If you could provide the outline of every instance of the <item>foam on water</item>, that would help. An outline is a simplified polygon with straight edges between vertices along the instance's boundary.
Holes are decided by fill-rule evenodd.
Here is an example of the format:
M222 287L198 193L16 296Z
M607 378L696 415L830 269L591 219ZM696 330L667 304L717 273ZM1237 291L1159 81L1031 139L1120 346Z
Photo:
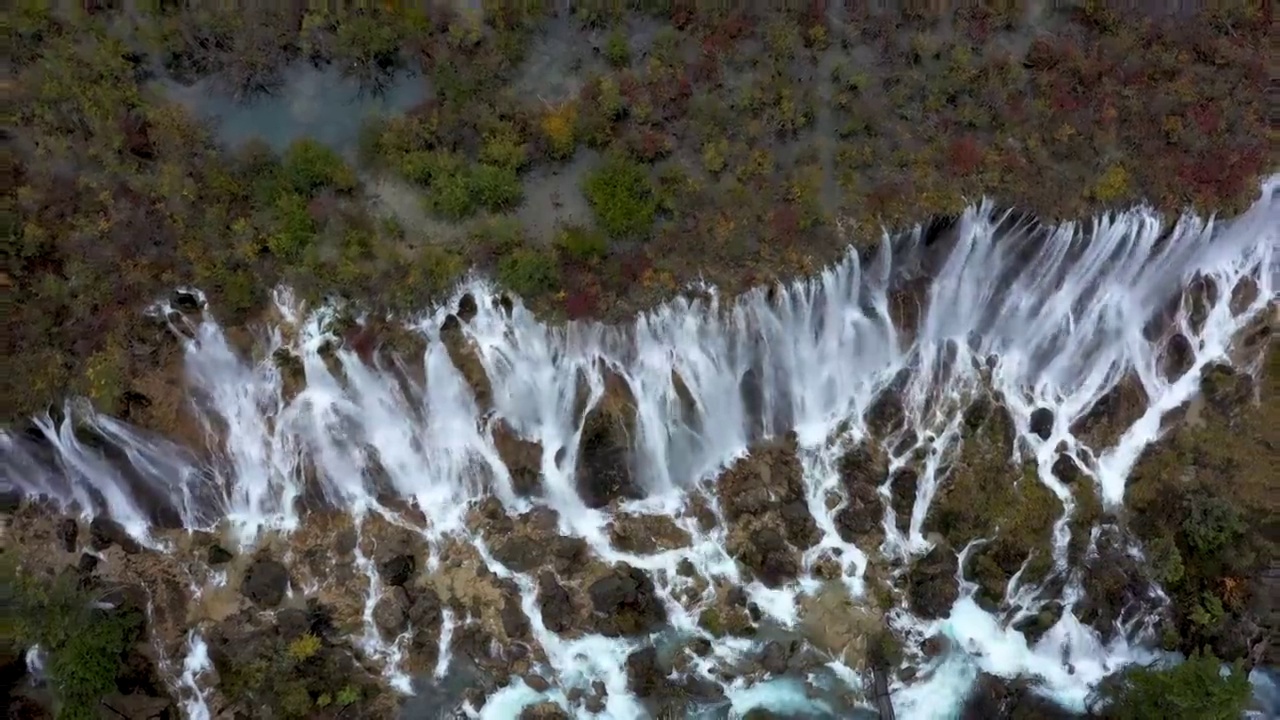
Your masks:
M608 692L603 718L647 717L645 705L627 692L626 658L639 641L589 636L570 641L546 629L536 599L537 579L502 566L465 526L468 504L492 493L513 513L542 502L557 510L562 534L582 537L605 562L624 561L651 574L675 633L698 634L697 611L676 600L677 564L686 559L706 578L741 584L769 621L784 630L799 624L799 599L822 584L808 574L789 587L769 589L745 576L726 551L724 529L703 532L688 517L678 520L694 539L688 548L646 555L621 552L608 542L608 511L588 508L576 491L574 474L584 422L575 406L584 380L590 408L605 392L608 372L626 382L637 404L632 457L647 498L623 504L630 513L674 515L718 473L760 440L796 432L810 511L823 538L805 556L806 572L826 550L839 549L845 582L854 596L862 595L869 552L905 560L930 550L922 525L961 437L963 412L975 395L992 391L1008 410L1020 439L1012 462L1034 460L1038 478L1065 506L1054 535L1055 575L1066 578L1062 619L1034 644L976 603L967 581L949 617L929 624L897 609L889 617L897 632L916 639L941 629L956 649L930 662L913 686L895 682L892 697L900 718L948 717L958 708L978 672L1035 678L1053 699L1078 709L1097 680L1144 655L1122 632L1107 646L1072 613L1084 591L1066 556L1074 498L1052 469L1060 444L1076 459L1106 505L1122 504L1126 477L1144 447L1159 437L1165 415L1192 398L1209 363L1231 361L1232 339L1275 300L1280 178L1273 178L1248 213L1229 222L1183 217L1171 231L1146 207L1057 228L1039 228L985 204L971 208L940 238L918 231L864 256L854 254L812 279L753 291L727 303L710 287L641 315L629 326L541 324L518 300L505 304L486 280L471 280L446 307L404 323L426 343L421 357L363 359L331 330L337 306L307 312L284 291L277 293L281 322L261 335L262 360L250 361L234 350L211 313L174 323L183 338L193 406L210 437L210 461L80 406L35 421L32 433L0 433L0 486L48 497L84 514L108 513L141 540L164 518L194 529L229 521L249 544L265 529L292 530L307 502L347 508L358 518L384 511L388 496L411 501L429 518L424 533L432 548L459 537L475 544L496 576L513 580L557 688L541 694L517 680L493 696L476 717L511 717L527 705L548 700L569 707L564 689L603 682ZM892 508L886 509L882 547L859 547L838 536L825 497L838 486L837 459L863 442L882 443L895 470L920 449L925 451L907 532L899 533ZM1110 447L1089 447L1071 427L1125 378L1137 379L1150 399L1146 412ZM518 498L492 438L495 417L542 447L541 499ZM441 329L464 293L475 300L477 313L460 327L492 385L491 408L483 408L448 351ZM761 683L726 683L729 708L824 711L792 677ZM369 584L361 649L386 663L395 687L407 692L411 681L402 669L405 638L383 643L373 623L372 607L384 590L371 560L357 556ZM193 633L181 676L190 716L201 717L200 673L208 666L202 639ZM754 650L751 640L718 639L713 652L688 670L718 683L717 671ZM885 437L872 437L867 413L884 392L897 393L905 419ZM306 386L291 397L272 354L285 347L301 360ZM1190 368L1177 378L1165 375L1162 361L1176 334L1190 342ZM1013 579L1008 590L1026 617L1040 610L1039 586ZM449 668L449 633L466 619L447 615L438 668ZM1053 410L1052 426L1045 439L1030 430L1037 408ZM903 297L920 301L919 317L894 318ZM859 676L835 662L834 676L859 683ZM1184 293L1192 280L1211 291Z

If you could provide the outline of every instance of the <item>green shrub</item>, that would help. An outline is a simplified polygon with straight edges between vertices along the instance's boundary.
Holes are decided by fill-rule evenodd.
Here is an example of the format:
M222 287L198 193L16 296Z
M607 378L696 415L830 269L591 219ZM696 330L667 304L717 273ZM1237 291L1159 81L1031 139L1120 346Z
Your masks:
M545 250L530 248L519 248L502 258L499 263L498 274L501 283L523 297L530 297L555 289L559 279L555 261L551 253Z
M315 236L315 224L308 212L307 201L304 197L293 193L286 193L277 198L275 204L275 230L268 239L268 246L273 255L288 263L296 262L302 258L306 250L310 247Z
M511 208L521 201L522 189L514 168L483 164L465 166L457 156L431 153L435 158L423 158L420 165L413 168L417 181L425 180L431 190L426 203L430 212L454 221L466 219L482 209L495 212Z
M287 182L295 192L305 196L310 196L325 188L330 188L341 191L349 191L354 189L356 183L354 174L338 154L326 146L312 139L306 138L294 142L285 152L282 161L282 172Z
M1242 715L1251 695L1251 686L1243 669L1236 664L1225 677L1221 672L1221 662L1211 654L1194 653L1186 662L1171 668L1161 669L1142 667L1129 670L1102 690L1107 706L1101 716L1110 720L1151 720L1169 718L1184 720L1234 720Z
M1219 497L1204 495L1193 495L1187 503L1187 513L1182 524L1183 533L1189 547L1198 553L1212 554L1228 546L1244 536L1247 529L1237 510L1227 501Z
M514 168L482 164L471 167L469 179L470 188L480 206L489 211L496 212L508 209L518 204L522 197L522 189Z
M38 579L7 568L0 579L0 601L0 625L7 634L11 631L20 646L38 645L48 653L48 672L57 707L58 720L96 719L98 706L103 697L115 692L126 651L139 639L143 624L142 615L129 609L103 610L94 608L92 604L97 598L80 588L74 575L64 574L52 579Z
M603 257L607 251L607 239L599 232L592 229L576 225L572 225L562 229L557 235L555 242L557 248L572 258L585 261Z
M604 53L607 61L615 68L622 68L630 65L631 55L626 35L621 29L615 29L608 37Z
M610 153L601 166L588 174L583 185L583 191L602 229L611 237L622 239L646 236L651 232L654 223L658 205L654 190L645 167L619 153Z

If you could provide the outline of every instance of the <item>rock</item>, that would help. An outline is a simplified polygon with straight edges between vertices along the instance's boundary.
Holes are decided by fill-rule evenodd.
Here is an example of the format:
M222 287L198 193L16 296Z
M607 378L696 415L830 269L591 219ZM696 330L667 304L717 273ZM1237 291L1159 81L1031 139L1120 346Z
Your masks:
M470 293L465 293L459 300L457 311L458 318L463 322L469 323L478 314L478 306L475 297Z
M893 471L890 482L891 503L895 516L895 525L900 532L906 533L910 527L911 517L914 507L919 479L918 473L912 469L903 467Z
M657 649L651 646L647 646L632 653L628 657L626 663L626 669L628 677L628 687L637 697L646 698L652 696L666 684L666 677L659 665Z
M1041 407L1033 411L1030 417L1030 431L1039 437L1043 440L1048 440L1052 434L1054 425L1054 414L1052 410L1048 408Z
M577 490L584 503L591 508L603 508L616 499L638 499L643 497L642 488L637 485L633 476L630 443L636 432L636 405L634 396L624 378L607 369L604 373L605 384L603 395L585 417L580 440L575 477Z
M103 699L102 704L121 717L128 718L132 720L168 720L178 715L171 700L161 697L155 697L137 693L125 695L116 694Z
M191 314L200 312L203 307L203 303L200 296L194 292L182 290L176 290L171 294L170 301L170 308L184 314Z
M217 544L213 544L208 548L207 557L207 561L209 565L214 567L226 564L234 558L234 554Z
M88 553L83 553L79 558L76 569L79 574L83 576L88 576L93 574L99 563L99 559L95 556Z
M1124 431L1140 418L1148 406L1149 400L1140 378L1131 373L1123 377L1115 387L1101 397L1086 414L1075 422L1071 428L1073 434L1085 440L1095 449L1113 446Z
M794 580L801 569L802 552L815 544L819 537L816 523L808 510L801 467L797 457L795 436L791 434L781 440L758 445L748 456L737 461L717 479L716 488L729 528L727 548L732 556L751 569L764 584L775 587Z
M882 502L876 488L887 472L887 467L882 459L878 461L864 444L846 453L840 462L840 473L846 501L834 518L837 530L845 542L855 542L863 539L879 530L883 514Z
M526 676L522 679L528 687L536 692L542 693L548 691L551 687L551 683L540 675L531 674Z
M571 715L553 702L545 702L534 705L525 708L519 716L519 720L571 720Z
M241 589L242 594L256 604L265 608L274 608L283 601L290 582L287 569L280 563L268 558L259 558L248 567L245 573Z
M924 618L935 619L948 615L952 606L958 598L959 591L955 576L958 568L958 559L949 546L944 543L938 543L928 554L916 561L908 574L908 603L912 612Z
M126 532L123 527L113 520L103 517L97 517L92 520L90 524L91 547L95 550L102 551L114 545L118 546L127 554L138 554L142 549L139 543Z
M1035 694L1033 685L1022 679L1010 681L983 672L960 714L960 720L1066 720L1078 716Z
M511 587L505 599L501 613L503 629L509 639L525 638L530 635L530 622L521 607L518 587Z
M804 598L803 605L802 627L806 639L817 648L855 669L865 669L869 666L871 642L886 630L881 613L875 609L856 602L850 596L842 583L829 583L818 594Z
M383 582L390 586L403 586L411 580L416 568L416 561L412 555L403 554L391 556L379 563L378 568L379 575Z
M1056 624L1063 614L1063 606L1061 602L1053 601L1048 603L1035 615L1027 618L1014 625L1015 630L1023 633L1029 645L1034 646L1043 635Z
M382 595L374 606L373 619L383 638L389 640L399 635L405 631L408 619L407 612L410 606L410 602L406 590L401 586L392 586L387 592Z
M611 573L591 584L587 591L592 605L596 630L602 634L611 637L641 635L657 631L666 623L667 617L665 608L656 596L652 580L642 571L624 563L613 567Z
M781 642L774 640L766 644L759 661L762 668L771 675L781 675L786 672L789 659L787 649Z
M442 606L440 598L434 589L427 587L418 589L412 603L409 607L407 613L407 618L414 626L419 628L434 626L440 622L442 615Z
M1069 453L1063 452L1059 454L1052 467L1053 474L1062 482L1069 484L1076 483L1082 476L1083 472L1075 459Z
M538 494L541 484L541 468L543 449L539 443L519 437L505 420L499 419L493 425L492 434L495 447L500 457L509 470L513 490L517 495L526 497Z
M285 642L291 642L307 634L312 632L312 621L308 612L299 608L284 608L276 612L276 625L277 631Z
M572 619L576 616L576 612L571 595L566 588L558 582L554 574L548 571L544 571L539 575L537 598L545 626L549 631L557 633L564 633L572 627Z
M450 314L441 327L440 337L453 364L460 372L472 391L477 406L483 413L492 407L492 385L479 354L472 341L466 337L461 328L461 324L457 316Z
M1151 586L1140 563L1125 550L1125 541L1114 528L1104 528L1095 545L1096 553L1089 558L1084 570L1083 585L1085 593L1075 611L1080 621L1098 631L1104 642L1110 642L1125 619L1152 611L1157 600L1151 591Z
M336 555L340 557L347 557L352 555L358 545L359 536L355 529L351 527L344 527L336 532L333 537L333 549Z
M56 533L62 548L65 552L71 553L76 551L79 528L77 521L73 518L65 518L58 523Z
M674 519L666 515L636 515L621 513L614 516L609 525L610 536L613 545L624 552L639 554L650 554L662 551L686 547L690 544L691 540L689 533L675 523Z

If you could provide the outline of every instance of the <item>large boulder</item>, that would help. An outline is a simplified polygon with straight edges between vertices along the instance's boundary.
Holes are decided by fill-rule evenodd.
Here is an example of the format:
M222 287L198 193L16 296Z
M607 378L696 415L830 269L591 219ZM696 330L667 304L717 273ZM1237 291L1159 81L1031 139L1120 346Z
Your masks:
M842 583L828 583L819 593L804 599L802 625L805 637L812 645L854 669L860 670L869 668L870 652L876 639L887 630L882 615L877 609L857 602L850 596Z
M802 569L802 552L818 542L819 533L815 520L809 512L801 466L796 453L796 439L793 434L784 438L757 446L748 456L737 461L717 479L716 488L726 520L729 524L728 550L738 560L751 569L764 584L775 587L794 580Z
M440 337L453 364L457 368L472 391L477 407L483 412L491 409L493 398L492 384L488 376L475 344L464 333L458 316L450 314L443 323L440 332Z
M611 370L604 370L604 393L584 417L575 470L576 487L584 503L591 508L601 508L618 499L638 499L644 495L633 474L631 442L635 436L637 419L635 398L626 380Z
M113 546L117 546L127 554L138 554L142 549L139 543L127 533L121 525L113 520L103 517L98 517L91 520L90 527L91 546L94 550L101 551Z
M538 577L538 586L537 599L545 627L552 632L559 633L564 633L570 630L577 613L572 597L568 590L561 584L553 573L549 571L543 571Z
M531 496L537 494L540 488L543 449L539 443L519 437L505 420L499 419L494 423L492 430L493 441L499 455L509 471L513 491L520 496Z
M881 454L873 452L869 445L862 444L846 453L840 460L839 469L845 500L834 518L837 530L844 541L853 543L879 533L884 512L882 502L876 487L884 480L887 473L887 463Z
M609 574L591 584L587 590L593 613L593 623L597 632L610 637L643 635L662 629L667 620L666 610L660 599L656 596L653 582L643 571L624 563L615 566Z
M266 557L261 557L252 562L246 570L241 587L242 593L255 604L264 608L275 608L282 602L288 589L290 581L288 571L282 563Z
M959 590L956 575L958 567L958 559L951 547L944 542L939 542L928 554L916 561L908 574L908 603L912 612L924 618L935 619L948 615L959 594Z
M1010 680L983 673L963 708L960 716L961 720L1067 720L1080 716L1066 710L1040 695L1036 694L1034 686L1024 680Z

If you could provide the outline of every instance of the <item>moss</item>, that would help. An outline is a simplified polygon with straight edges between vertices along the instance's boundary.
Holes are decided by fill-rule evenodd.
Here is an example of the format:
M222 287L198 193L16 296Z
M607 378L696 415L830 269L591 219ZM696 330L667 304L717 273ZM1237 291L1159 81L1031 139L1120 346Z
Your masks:
M651 231L656 218L657 206L653 185L644 166L616 152L607 155L602 165L589 173L583 183L583 191L592 208L600 227L610 236L617 239L634 239L646 237Z
M725 636L725 630L718 610L714 608L706 608L700 613L698 623L701 628L713 636L719 638Z

